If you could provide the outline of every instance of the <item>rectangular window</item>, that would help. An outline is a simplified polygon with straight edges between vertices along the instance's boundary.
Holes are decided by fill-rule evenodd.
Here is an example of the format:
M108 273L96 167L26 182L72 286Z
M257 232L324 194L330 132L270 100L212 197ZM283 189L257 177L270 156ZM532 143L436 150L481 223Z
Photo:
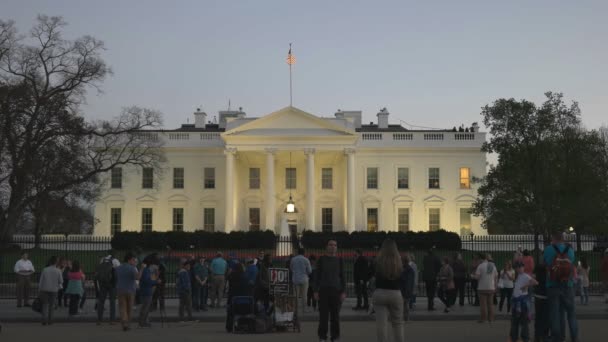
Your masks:
M204 188L207 189L215 189L215 168L204 168Z
M430 208L429 211L429 230L432 231L436 231L440 229L440 223L441 225L440 218L440 208Z
M370 232L377 232L378 230L378 208L368 208L367 211L367 231Z
M182 208L173 208L173 220L172 218L173 226L173 231L183 231L184 225L184 209Z
M184 187L184 168L174 168L173 171L173 187L176 189L183 189Z
M470 168L462 167L464 168L460 168L460 188L463 189L470 189Z
M410 217L409 208L398 208L398 230L401 232L405 232L409 231L409 227Z
M286 189L296 189L296 168L286 168Z
M408 189L409 187L409 168L398 168L397 177L397 185L398 189Z
M470 234L471 230L471 209L469 208L460 208L460 219L461 235L463 235Z
M153 188L153 168L143 168L142 187L142 188L146 189L150 189Z
M142 224L141 228L142 232L152 232L153 228L152 226L153 224L153 213L152 208L142 208L142 218L141 222Z
M260 229L260 208L249 208L249 230L252 231L259 231Z
M333 209L331 208L322 208L322 231L326 233L330 233L333 232Z
M438 168L429 168L428 171L428 185L429 189L439 189L440 187L440 169Z
M111 208L111 235L114 235L121 232L121 225L122 221L121 208Z
M214 232L215 228L215 209L213 208L204 208L204 230L210 232Z
M119 189L122 188L122 168L118 167L112 169L111 174L111 188L115 189Z
M333 169L331 168L322 168L322 189L332 189L333 187Z
M367 189L378 189L378 168L367 168Z
M260 168L249 168L249 188L252 189L260 189Z

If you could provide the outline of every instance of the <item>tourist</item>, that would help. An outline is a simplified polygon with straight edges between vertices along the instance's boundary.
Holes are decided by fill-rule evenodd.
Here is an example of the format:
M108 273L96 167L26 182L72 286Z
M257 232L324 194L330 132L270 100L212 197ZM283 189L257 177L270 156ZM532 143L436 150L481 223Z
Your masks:
M474 277L478 282L477 292L478 292L480 308L480 318L479 323L483 323L487 321L491 324L494 320L494 311L493 298L496 291L496 286L498 274L494 263L490 262L491 257L489 254L480 260L482 261L477 268Z
M454 271L450 265L450 261L448 257L444 257L440 271L437 278L439 285L439 298L444 305L444 313L449 313L451 308L455 301L455 291L456 291L454 279Z
M84 293L84 283L86 280L85 274L81 270L79 261L73 261L71 270L68 274L68 284L67 288L65 292L69 297L69 316L72 317L78 314L79 302Z
M411 301L415 287L415 281L416 277L414 269L411 266L411 262L410 257L407 252L402 258L403 270L401 277L401 293L403 300L403 317L404 321L409 321L409 313L410 309Z
M227 298L227 307L226 332L232 332L233 327L234 323L233 318L234 316L232 310L232 299L235 297L244 296L248 297L252 296L252 292L245 274L243 265L238 262L228 277L229 284Z
M474 254L472 260L470 269L470 273L471 287L474 295L473 306L479 306L478 285L478 281L475 277L475 274L480 263L483 258L481 254Z
M46 266L41 273L39 281L39 296L41 303L42 325L48 325L52 324L53 312L55 308L55 303L58 291L62 288L63 281L62 274L59 268L57 268L57 257L52 256L49 260Z
M193 308L197 311L207 311L208 284L209 272L205 264L206 260L206 257L201 257L194 267L194 276L193 299Z
M309 277L312 272L312 268L309 260L304 256L305 252L304 248L299 248L297 256L293 257L290 263L290 267L294 286L295 288L296 300L298 300L297 306L302 312L306 311L306 299L308 291L309 283Z
M519 261L515 265L517 276L513 290L513 306L511 324L510 335L511 341L517 341L520 337L525 342L529 341L529 325L531 309L530 308L529 288L533 286L538 285L537 281L525 272L525 267L523 262Z
M100 325L103 319L104 308L106 297L107 297L109 301L110 321L111 325L116 319L115 307L116 297L116 274L113 262L112 261L112 256L108 256L103 258L101 263L97 266L95 274L95 286L98 291L97 298L97 325Z
M360 249L356 249L356 259L354 263L353 270L353 274L355 290L357 298L357 303L353 310L369 310L368 289L367 285L369 280L370 274L369 260L365 257Z
M31 306L29 302L29 296L31 285L31 275L36 271L32 263L28 258L28 253L24 252L21 257L16 263L14 267L14 271L16 274L16 281L17 307L20 308L24 306L28 307Z
M452 269L454 273L454 283L456 292L455 294L459 300L459 304L461 307L464 306L465 298L465 289L467 273L466 267L463 260L461 253L456 253L454 260L451 265Z
M308 291L307 300L307 306L312 308L313 311L316 311L317 307L317 300L314 299L314 290L312 284L309 287ZM311 281L315 279L316 271L316 255L312 254L314 255L310 255L309 260L311 264L311 267L312 271L309 277Z
M142 264L143 269L139 281L139 293L141 304L140 308L139 321L139 328L152 327L148 320L149 312L152 300L152 296L156 285L161 281L158 278L158 266L149 263L154 262L148 258Z
M133 253L127 253L123 260L123 264L116 268L117 286L117 296L119 304L121 323L123 331L127 331L130 330L130 325L132 312L135 299L135 295L137 286L137 282L140 274L137 269L136 266L138 262Z
M589 279L590 267L587 261L587 257L582 256L577 269L578 276L580 289L581 305L588 305L589 297L589 289L590 281Z
M62 274L62 285L58 291L57 296L57 302L55 306L55 308L60 307L62 307L64 294L63 277L63 273L65 269L67 266L67 260L63 257L59 257L57 263L57 267Z
M427 297L427 311L434 311L434 298L436 294L437 288L437 276L441 268L441 262L438 257L434 255L433 249L430 249L426 255L423 260L423 268L422 273L425 284Z
M513 268L510 260L506 260L504 268L500 273L498 282L498 286L500 293L499 312L502 312L503 306L506 299L507 305L507 313L511 312L511 299L513 296L513 292L515 276L515 272Z
M409 253L410 263L409 261L409 266L412 268L414 276L414 283L412 292L411 297L409 303L409 309L411 310L415 308L416 306L416 302L418 290L419 280L419 274L417 265L415 262L415 257L414 253Z
M178 294L179 298L179 318L181 322L184 322L184 311L186 311L188 315L188 321L191 322L193 321L192 310L192 293L190 273L190 268L191 264L188 260L184 262L182 262L181 267L177 275L176 284L176 290ZM221 292L219 292L223 294L223 287Z
M247 258L245 264L246 264L245 275L248 285L252 291L252 294L255 287L256 280L257 278L258 268L255 264L255 260L251 258Z
M534 338L534 342L542 342L549 341L548 337L549 335L549 316L547 298L547 289L546 285L547 273L547 268L542 262L541 264L536 265L534 273L536 281L538 282L534 289L534 305L535 319L534 330L535 334Z
M604 300L608 305L608 248L604 251L604 255L601 264L601 276L604 294Z
M71 270L72 266L72 264L71 260L67 259L66 260L66 265L63 270L62 274L63 278L63 288L62 286L63 292L63 307L68 307L69 296L64 292L66 291L69 281L68 275Z
M524 272L531 277L533 276L534 272L535 264L534 259L529 250L525 249L523 252L523 256L521 260L523 262L524 268ZM532 291L533 287L529 289Z
M381 342L389 341L388 334L388 325L390 321L392 329L392 341L399 342L404 342L404 337L403 326L404 300L401 292L402 284L403 263L396 244L393 240L387 239L383 243L377 255L375 267L376 289L373 294L373 303L376 314L376 320L377 340Z
M265 310L269 310L270 300L270 272L269 270L272 266L270 254L265 254L262 260L258 263L259 269L257 275L256 283L254 293L256 303L261 302L264 306Z
M210 299L211 301L211 307L221 307L222 300L224 296L224 293L226 281L226 275L228 272L228 263L223 257L222 253L218 252L215 257L211 263L211 274L213 275L212 279Z
M543 258L545 263L549 269L547 283L547 291L550 319L550 325L552 341L557 342L561 342L561 338L565 337L564 324L562 324L564 315L566 314L570 332L570 337L572 341L577 341L578 335L578 328L575 313L575 295L573 287L574 265L575 258L573 248L568 244L564 243L562 232L552 234L552 243L544 249L544 254Z
M328 328L330 332L331 341L338 341L340 337L340 328L339 313L341 305L345 298L346 281L344 274L343 260L337 256L337 240L330 239L326 245L326 254L320 257L317 262L317 270L314 282L314 298L319 302L319 318L318 335L320 342L327 342ZM329 329L328 325L328 321L332 322Z

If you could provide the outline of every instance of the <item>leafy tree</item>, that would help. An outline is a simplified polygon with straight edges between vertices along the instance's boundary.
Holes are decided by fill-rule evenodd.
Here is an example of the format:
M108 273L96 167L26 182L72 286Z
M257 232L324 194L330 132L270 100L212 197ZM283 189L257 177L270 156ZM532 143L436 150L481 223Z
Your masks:
M37 234L43 233L44 219L53 209L52 204L63 203L69 207L92 199L97 195L96 186L99 176L117 166L128 165L158 167L164 160L159 139L152 139L141 130L161 127L161 115L157 111L135 107L125 108L114 120L86 122L80 111L88 89L100 90L101 82L112 72L100 56L105 47L102 42L89 36L66 41L61 35L66 23L59 17L38 16L37 22L27 36L19 36L12 22L0 21L0 244L7 241L27 214L39 220Z
M566 106L562 94L548 92L546 101L540 106L526 100L500 99L482 109L484 124L490 129L491 139L483 145L483 151L499 154L498 165L491 166L486 178L479 180L478 198L473 207L473 214L483 216L485 227L498 227L504 233L548 233L555 230L563 230L571 226L578 232L598 230L608 224L608 162L606 142L598 131L587 131L580 125L580 110L576 102Z

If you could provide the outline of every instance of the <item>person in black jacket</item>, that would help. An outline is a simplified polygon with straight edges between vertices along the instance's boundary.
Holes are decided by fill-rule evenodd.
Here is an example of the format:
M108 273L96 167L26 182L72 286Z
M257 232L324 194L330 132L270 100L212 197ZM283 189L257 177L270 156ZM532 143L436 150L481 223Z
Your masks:
M423 260L423 279L425 283L427 298L428 301L427 308L430 311L434 311L434 300L437 288L437 276L441 268L441 262L438 257L434 255L433 249L430 249L426 255Z
M360 249L356 249L356 255L357 257L354 264L354 280L355 288L357 299L357 303L353 310L367 310L369 309L367 284L369 280L370 271L369 262Z
M403 263L403 271L401 277L401 291L404 303L404 321L409 321L409 306L411 298L412 298L415 285L415 273L414 269L410 266L410 257L407 253L402 257Z
M465 300L465 289L467 272L466 267L463 261L462 255L460 253L456 253L454 259L451 266L453 270L454 274L454 280L455 286L459 300L459 304L461 307L464 306Z

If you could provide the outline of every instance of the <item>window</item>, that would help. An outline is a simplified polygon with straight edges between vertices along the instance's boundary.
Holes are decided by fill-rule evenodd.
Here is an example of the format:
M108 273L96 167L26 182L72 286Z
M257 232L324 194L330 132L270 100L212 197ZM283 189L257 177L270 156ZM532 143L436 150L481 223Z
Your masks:
M367 189L378 189L378 168L367 168Z
M460 168L460 188L463 189L470 189L470 168L462 167L464 168Z
M397 185L398 189L408 189L409 187L409 168L398 168L397 177Z
M146 189L150 189L153 188L153 168L143 168L142 187L142 188Z
M119 189L122 188L122 168L118 167L112 169L111 174L111 188L115 189Z
M460 208L460 221L461 235L471 234L471 212L470 208Z
M322 208L322 231L326 233L330 233L333 232L333 209L331 208Z
M296 189L296 168L286 168L286 189Z
M332 189L333 187L333 169L331 168L322 168L322 189Z
M249 188L252 189L260 189L260 168L249 168Z
M367 231L370 232L377 232L378 230L378 208L368 208L367 211Z
M174 168L173 171L173 187L176 189L183 189L184 187L184 168Z
M121 232L121 220L122 222L121 208L111 208L111 235L115 235L117 233Z
M429 211L429 230L432 231L436 231L440 229L440 208L430 208Z
M204 188L207 189L215 189L215 168L204 168Z
M173 231L183 231L184 225L184 209L182 208L173 208L173 220L172 218L173 226Z
M405 232L409 231L409 220L410 222L409 208L398 208L398 230L401 232Z
M430 168L428 169L429 185L429 189L439 189L440 187L440 169L438 168Z
M209 232L213 232L215 228L215 209L213 208L204 208L204 230Z
M142 232L150 232L154 229L152 227L153 221L153 215L152 208L142 208L142 224L141 228Z
M259 231L260 229L260 208L249 208L249 230L252 231Z

